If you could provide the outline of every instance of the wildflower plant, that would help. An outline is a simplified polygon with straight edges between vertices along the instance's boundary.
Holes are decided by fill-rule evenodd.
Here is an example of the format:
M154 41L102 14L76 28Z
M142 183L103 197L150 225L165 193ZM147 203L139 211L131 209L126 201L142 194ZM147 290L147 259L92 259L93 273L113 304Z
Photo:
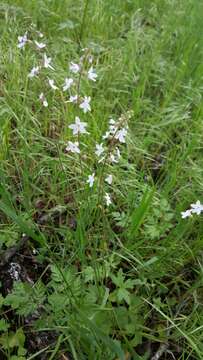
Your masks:
M0 357L23 360L38 357L53 359L131 359L171 357L203 358L202 342L201 307L202 189L201 132L201 65L202 53L199 44L202 25L196 1L192 6L181 0L174 11L173 2L150 4L145 0L138 5L135 1L67 2L31 2L13 0L12 5L6 3L0 5L1 21L4 25L0 58L2 67L0 117L0 155L1 159L0 178ZM31 11L44 31L31 22Z
M117 120L113 119L112 116L109 117L108 126L102 135L100 133L100 141L91 137L91 130L94 120L94 98L92 98L92 84L95 87L99 78L97 71L96 60L89 48L82 49L78 60L73 59L67 64L66 73L64 79L59 79L56 75L56 67L49 52L49 48L43 36L43 42L33 38L29 40L29 33L23 38L18 40L24 43L23 48L27 42L30 46L34 44L36 50L40 50L36 54L38 60L27 75L30 80L34 78L43 79L47 85L42 90L39 95L39 101L44 108L49 108L49 94L51 89L56 95L62 93L62 106L67 106L68 110L68 115L64 120L64 124L66 131L65 145L63 151L66 156L72 153L72 158L73 166L79 163L80 171L80 177L83 178L83 188L87 183L91 191L89 197L93 196L96 200L95 207L96 214L100 207L107 208L114 203L114 195L111 187L113 179L113 175L109 173L116 164L118 167L122 156L122 149L126 144L128 132L128 123L133 114L132 110L125 112L119 116ZM86 155L87 147L87 138L91 138L93 159ZM60 160L64 172L65 170L62 158L59 151ZM84 208L88 203L85 199L83 203ZM39 38L39 33L35 30L35 32Z

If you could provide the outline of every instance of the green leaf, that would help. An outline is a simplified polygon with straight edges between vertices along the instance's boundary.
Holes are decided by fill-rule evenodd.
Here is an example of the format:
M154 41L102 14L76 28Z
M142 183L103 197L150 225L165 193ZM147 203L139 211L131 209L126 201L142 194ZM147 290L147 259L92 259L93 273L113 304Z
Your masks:
M124 299L128 305L129 303L130 305L130 293L124 288L120 288L119 290L118 288L117 294L117 298L119 303L123 301Z
M46 246L46 242L43 234L37 235L37 231L38 233L39 231L36 226L31 220L29 221L23 219L22 214L18 215L14 207L10 194L7 190L5 185L4 180L2 177L2 173L1 172L0 195L2 196L2 200L0 200L0 210L16 224L17 224L22 232L25 233L42 245Z
M120 268L117 274L117 276L116 276L112 274L111 277L112 280L115 285L119 287L122 287L124 283L124 279L123 270Z
M4 302L4 299L2 295L0 293L0 308L1 308Z
M127 280L126 280L124 284L126 289L133 289L133 287L137 284L137 280L129 279Z
M10 326L11 325L4 320L6 319L0 319L0 331L7 331Z
M152 198L155 190L154 188L150 189L147 189L144 194L140 204L138 208L135 209L131 215L131 223L129 233L129 238L132 239L134 238L139 228L143 222L146 215L149 207L151 203Z
M51 274L53 281L60 283L64 281L63 275L62 274L58 267L55 265L51 265L51 269L52 275Z
M12 292L5 297L4 301L4 305L9 306L16 311L17 314L26 316L34 312L38 307L44 300L45 293L45 289L44 285L39 282L33 289L29 284L21 282L15 282L13 288Z
M126 307L124 306L119 306L114 308L114 316L116 320L116 324L114 326L118 325L120 329L124 329L127 325L129 321L128 311Z
M4 349L12 348L16 347L18 348L22 348L24 347L25 337L24 333L22 328L20 328L15 332L17 333L11 332L10 332L8 336L1 336L0 341Z
M84 299L85 303L91 304L95 304L97 302L98 296L98 292L96 286L89 286L86 294Z
M51 306L51 308L54 313L61 312L61 311L64 307L70 303L70 300L68 296L64 294L55 293L54 291L54 293L49 295L48 297L48 301Z
M94 280L95 276L95 274L94 270L91 266L87 266L83 271L84 276L85 280L85 283L89 282Z

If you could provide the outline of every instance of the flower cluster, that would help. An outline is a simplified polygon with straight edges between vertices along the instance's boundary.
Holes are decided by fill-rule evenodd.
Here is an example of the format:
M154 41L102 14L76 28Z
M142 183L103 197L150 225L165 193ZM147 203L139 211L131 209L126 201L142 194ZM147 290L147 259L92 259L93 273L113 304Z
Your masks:
M109 121L109 128L102 137L103 141L107 141L105 145L104 142L96 143L95 150L95 154L98 159L98 163L102 163L104 164L109 163L113 164L119 162L121 155L119 145L126 143L126 137L128 129L127 123L133 113L130 111L125 114L121 115L117 122L111 118ZM109 185L111 185L113 181L113 176L114 175L110 174L105 177L104 181ZM104 198L108 207L112 203L111 196L106 192ZM95 179L95 173L91 174L87 181L92 188Z
M125 144L128 128L128 121L132 115L132 110L118 117L120 118L116 121L110 117L108 129L102 137L103 142L97 143L95 145L95 153L98 163L107 164L105 163L115 164L119 162L121 155L119 146ZM69 70L73 73L75 78L66 78L63 87L63 91L67 91L76 84L76 88L79 90L79 86L81 81L81 75L85 75L89 80L96 81L97 75L92 65L89 70L85 71L83 62L86 56L83 56L79 64L74 62L70 62ZM78 137L76 142L67 141L69 142L65 150L74 153L81 154L80 145L80 135L89 134L86 129L87 127L87 123L82 121L79 116L75 116L75 122L69 125L69 127L72 131L72 135ZM68 101L78 106L78 110L82 110L84 113L91 112L91 108L90 104L91 98L90 96L85 96L82 98L79 91L76 94L72 93ZM90 188L94 186L97 176L94 170L92 174L88 175L87 181L86 181ZM103 179L109 186L112 185L113 179L113 174L109 174ZM104 198L107 206L113 203L112 202L110 194L105 191ZM92 63L92 57L88 57L88 61Z
M197 202L195 204L191 204L190 207L190 209L188 209L185 211L181 212L181 215L183 219L184 219L188 217L190 217L194 214L200 215L203 210L203 206L198 199Z
M106 163L115 164L119 162L121 155L119 146L125 144L128 128L128 121L132 115L131 110L119 117L117 121L111 118L109 121L109 126L102 138L102 142L98 143L95 143L95 153L98 164L102 163L105 165ZM88 52L82 56L79 63L74 62L72 61L69 66L69 70L73 75L73 77L67 77L63 86L63 91L68 91L76 87L77 91L75 94L72 90L68 101L78 107L79 111L83 111L84 114L91 112L91 108L90 104L91 100L90 96L81 97L80 92L80 88L82 76L89 80L96 81L97 75L92 65L93 59L89 54L88 49L83 49ZM80 135L89 134L86 129L87 127L87 123L81 120L79 116L75 116L75 122L69 125L69 127L72 131L72 135L78 137L76 142L67 141L69 142L65 150L74 153L81 154L80 143ZM90 188L92 189L97 178L96 172L94 170L88 177L86 181ZM104 181L110 186L113 182L113 178L112 174L109 174L104 177ZM112 202L110 194L105 191L104 198L107 206L109 206ZM86 63L91 63L90 69L86 69Z
M83 53L78 62L71 61L69 65L69 72L61 85L55 83L55 81L52 76L48 77L45 82L53 91L58 91L60 90L66 94L68 103L70 103L86 116L86 115L92 111L91 102L91 97L87 94L81 94L81 84L82 80L96 82L98 76L93 65L94 60L89 49L82 49ZM111 118L110 117L108 129L102 137L102 141L98 143L95 143L95 152L96 160L98 164L102 163L103 165L110 164L117 164L121 157L120 146L126 143L126 138L128 130L128 119L132 116L132 112L129 111L119 117L117 121ZM29 80L38 76L43 68L48 70L55 71L54 67L52 64L52 58L48 56L44 51L46 47L45 42L42 42L43 34L37 31L36 33L40 40L29 40L27 32L22 36L18 36L18 48L23 50L28 42L32 44L39 53L41 57L41 59L37 65L33 66L28 75ZM78 154L81 158L81 145L80 141L81 135L90 135L87 130L88 124L80 119L82 115L78 114L80 116L75 116L75 121L67 126L72 132L72 136L77 138L74 141L68 140L65 150L68 153ZM97 175L95 171L87 177L86 181L90 188L93 188ZM38 97L43 107L47 108L49 105L45 94L42 90ZM113 174L106 174L102 180L111 187L113 180ZM104 198L107 206L109 206L112 202L110 194L105 191ZM105 169L104 165L101 169ZM101 185L101 177L99 183Z
M114 138L120 142L120 143L124 143L126 142L126 138L128 127L120 127L121 119L121 118L116 122L111 118L109 121L109 128L103 136L103 139L110 139Z

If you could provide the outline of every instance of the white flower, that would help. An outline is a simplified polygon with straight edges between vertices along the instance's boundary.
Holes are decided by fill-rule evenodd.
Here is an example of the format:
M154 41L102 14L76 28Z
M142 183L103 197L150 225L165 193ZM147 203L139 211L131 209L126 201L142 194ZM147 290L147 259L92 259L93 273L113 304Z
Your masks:
M45 68L49 68L53 70L55 69L50 65L50 64L52 60L51 57L47 57L45 53L44 55L44 66Z
M81 122L79 117L76 116L75 119L75 123L70 125L69 124L69 128L73 131L73 135L82 134L87 133L86 129L85 129L87 125L87 123L83 122Z
M97 75L95 71L92 66L91 66L89 70L88 71L87 75L89 80L91 80L95 82L97 77Z
M85 55L82 55L79 60L80 60L79 63L82 64L85 58Z
M110 157L110 161L113 163L118 163L118 161L113 153L112 155L111 153Z
M89 63L92 64L93 60L93 56L90 55L88 59Z
M38 49L42 49L46 47L46 44L38 42L39 41L34 41Z
M44 107L48 107L48 103L43 93L42 92L39 96L39 98L41 101Z
M71 78L65 78L65 84L63 86L63 91L65 91L69 89L73 83L73 79Z
M79 107L83 110L84 114L85 113L92 110L91 109L89 102L90 104L91 98L92 97L89 97L85 96L82 103L81 103Z
M188 217L192 216L192 214L191 210L187 210L183 212L181 212L181 217L184 219Z
M125 136L126 138L127 133L127 129L123 128L119 130L118 131L115 135L115 138L119 140L120 143L125 143L126 141Z
M191 212L193 213L197 213L195 214L200 215L203 210L203 206L198 199L197 202L195 204L191 204L191 209L192 207Z
M103 143L99 144L96 144L96 149L95 153L98 157L101 156L102 153L104 152Z
M22 47L23 49L28 40L27 37L27 32L22 36L18 36L18 42L17 47L21 49Z
M112 175L108 175L105 179L106 182L110 185L111 185L113 180L113 176Z
M42 35L44 34L38 31L37 33L40 38L43 38L44 35Z
M203 210L203 203L202 205L198 199L195 204L191 204L191 209L186 210L185 212L181 212L181 215L183 219L189 217L193 215L191 214L195 214L200 215Z
M52 89L55 90L59 88L54 84L54 80L52 79L48 79L49 84Z
M67 148L66 146L66 151L69 151L73 153L78 153L78 154L80 153L79 144L78 142L74 142L68 141Z
M78 64L71 62L69 67L70 71L76 74L77 73L80 71L80 66Z
M117 126L115 121L111 118L109 121L109 132L110 132L112 136L117 132L118 128L118 126Z
M69 102L73 103L77 103L78 99L78 95L73 95L75 96L71 96L70 95Z
M88 182L89 184L89 186L92 187L93 187L93 186L95 179L95 173L93 173L93 174L88 176L87 184Z
M108 139L110 136L110 131L106 131L106 132L102 137L103 140Z
M118 163L121 156L120 151L118 147L116 147L116 155L112 154L110 154L110 161L113 163Z
M36 76L37 75L38 75L40 68L38 65L37 67L33 67L28 75L29 78L32 78Z
M111 136L114 136L118 129L118 128L115 121L111 118L109 121L109 128L103 136L102 138L105 139L111 138Z
M111 198L109 194L107 193L105 193L106 206L107 205L108 207L111 203L112 204Z

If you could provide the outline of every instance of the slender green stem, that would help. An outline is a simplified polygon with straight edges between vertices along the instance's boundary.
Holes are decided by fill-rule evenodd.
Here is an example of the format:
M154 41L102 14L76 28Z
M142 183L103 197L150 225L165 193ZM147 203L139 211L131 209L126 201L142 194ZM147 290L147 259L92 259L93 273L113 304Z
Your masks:
M79 36L79 40L78 43L80 49L81 45L84 33L85 22L86 18L87 12L89 1L90 0L86 0L85 3L83 13L81 24Z

